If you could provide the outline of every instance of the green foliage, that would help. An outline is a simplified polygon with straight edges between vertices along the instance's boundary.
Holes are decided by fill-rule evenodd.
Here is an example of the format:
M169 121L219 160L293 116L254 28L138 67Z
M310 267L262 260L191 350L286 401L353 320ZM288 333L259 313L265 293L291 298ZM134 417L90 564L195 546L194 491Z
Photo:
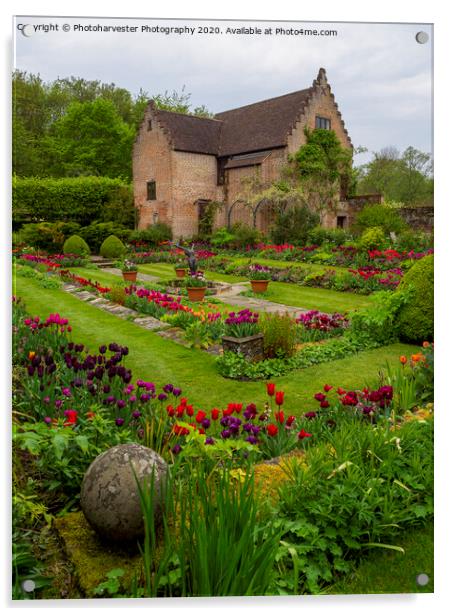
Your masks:
M12 202L13 222L17 224L30 221L43 221L53 222L63 220L88 225L94 220L100 220L109 213L116 220L121 219L124 211L129 211L133 206L133 202L130 187L121 180L104 177L42 178L31 177L21 178L14 175L12 185Z
M291 244L305 245L308 237L308 233L319 223L319 216L306 205L299 205L301 206L287 208L286 210L277 213L274 224L270 231L272 241L276 244L293 243Z
M158 547L155 523L155 496L154 477L150 478L148 485L138 485L145 526L145 540L142 550L145 575L145 596L234 596L253 596L266 594L273 577L273 565L280 537L275 530L275 524L271 518L264 519L253 489L253 476L250 470L242 471L242 477L237 477L227 463L220 469L211 468L210 462L202 461L181 467L177 476L168 474L167 484L164 488L163 527L163 553L157 562L156 557ZM177 522L177 540L173 528Z
M126 251L125 245L123 243L118 237L114 235L109 235L103 242L100 247L99 251L100 255L106 258L118 258L122 256Z
M387 241L383 228L378 226L367 228L362 234L359 240L359 246L364 250L369 250L382 249L387 246Z
M295 370L330 361L347 357L365 349L379 347L379 343L375 342L372 337L344 335L340 337L331 339L319 344L307 345L301 349L292 357L267 359L256 363L249 363L242 355L228 352L217 358L216 362L219 373L224 377L241 380L263 380L281 376Z
M90 254L90 249L88 245L83 238L78 235L73 235L64 242L63 249L64 253L80 255L81 256L86 256Z
M131 233L130 229L127 229L120 225L114 222L94 222L80 229L80 234L89 245L94 253L98 253L101 245L109 236L114 235L124 242L128 240Z
M417 231L407 230L397 236L396 245L396 249L399 251L413 251L417 252L423 250L433 248L433 235Z
M397 544L400 530L421 525L433 516L433 426L431 421L425 423L413 422L404 425L394 434L385 426L367 426L355 420L325 434L328 442L308 449L302 465L295 458L288 470L290 480L282 485L275 515L283 534L277 561L280 574L277 585L282 593L318 593L325 584L331 583L337 575L349 572L354 561L375 549L402 550Z
M297 329L297 325L294 319L288 314L282 315L276 313L263 315L259 321L259 329L264 335L263 346L264 344L264 358L277 358L290 357L294 355L296 349Z
M123 120L112 102L104 99L99 98L91 102L72 102L67 108L65 114L53 124L51 132L47 137L46 144L53 154L53 160L50 166L51 174L57 176L101 176L114 178L122 177L126 180L131 181L131 149L135 134L134 129Z
M196 320L186 327L184 337L190 348L203 349L208 349L212 342L209 329L208 324L203 322L199 320Z
M338 246L342 245L350 238L349 233L343 229L339 228L328 229L320 226L316 226L310 230L307 235L307 243L318 245L327 244Z
M127 295L124 286L118 285L113 285L110 289L108 296L111 301L118 304L123 305L125 304Z
M24 278L29 278L35 280L41 287L49 289L60 289L62 284L60 279L47 273L41 271L37 268L26 265L17 264L15 270L15 274Z
M124 577L124 569L119 568L109 571L106 576L107 580L100 583L94 590L94 595L105 596L116 596L121 587L121 582L120 578Z
M163 242L168 241L172 239L172 230L170 226L165 223L159 222L146 227L146 229L132 232L129 239L135 242L145 242L153 246L157 246Z
M403 203L407 205L414 205L419 204L424 205L433 203L432 155L420 151L410 146L401 154L393 148L387 148L375 153L371 161L359 169L360 178L358 186L358 193L362 194L371 193L382 193L385 199Z
M221 227L215 231L213 235L210 240L211 244L216 247L225 247L231 244L234 239L234 234L229 230L225 227Z
M396 209L388 207L384 204L378 204L374 205L367 205L357 214L354 226L357 230L361 232L371 227L381 227L387 236L391 232L400 233L406 229L406 223L405 223Z
M53 492L64 491L64 499L69 499L79 493L81 482L88 466L100 453L115 445L133 440L131 433L128 429L117 430L113 419L103 416L101 412L97 411L92 419L82 420L83 430L66 427L60 425L52 427L43 422L31 423L25 423L13 426L13 442L16 447L27 452L31 457L41 491L48 491Z
M222 208L222 203L212 201L204 205L199 219L198 233L199 239L209 239L212 234L216 213Z
M56 222L54 223L46 222L36 223L25 224L16 235L16 243L22 243L33 248L40 249L50 254L61 252L65 239L71 235L77 233L80 227L79 223L67 222Z
M229 244L229 246L236 249L243 249L250 246L253 246L262 240L262 236L261 232L257 229L249 226L243 223L238 222L231 226L231 232L234 236L233 240Z
M378 345L385 345L397 339L399 334L398 317L404 307L410 300L411 293L406 288L403 292L380 291L371 295L372 305L368 307L355 312L351 313L350 317L351 325L350 330L352 336L359 340L375 342Z
M433 340L434 330L434 259L433 255L429 255L417 261L405 275L398 287L396 295L405 294L407 290L412 289L412 295L409 302L402 308L398 316L398 326L400 330L400 335L403 340L418 342L429 341Z

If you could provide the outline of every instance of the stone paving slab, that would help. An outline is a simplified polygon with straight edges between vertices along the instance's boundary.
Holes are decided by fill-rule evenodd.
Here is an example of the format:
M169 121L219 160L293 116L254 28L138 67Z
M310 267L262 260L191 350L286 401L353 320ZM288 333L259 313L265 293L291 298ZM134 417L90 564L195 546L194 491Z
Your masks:
M156 332L156 334L164 338L169 339L176 343L188 348L190 347L184 336L184 330L180 328L174 327L170 327L170 328Z
M146 329L151 330L162 330L167 329L171 327L169 324L159 320L151 316L146 317L138 317L134 319L134 323Z

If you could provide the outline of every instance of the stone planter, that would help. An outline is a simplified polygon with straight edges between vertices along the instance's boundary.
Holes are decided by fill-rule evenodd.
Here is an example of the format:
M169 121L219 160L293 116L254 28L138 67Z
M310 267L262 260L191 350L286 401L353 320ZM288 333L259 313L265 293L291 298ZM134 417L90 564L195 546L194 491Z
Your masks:
M123 273L122 271L123 278L125 281L134 282L138 279L137 278L138 271L124 271Z
M187 291L189 300L194 302L198 302L203 300L206 292L206 287L187 287Z
M270 281L268 280L251 280L250 283L251 283L252 291L255 293L262 293L266 291L267 291L268 285Z
M223 336L222 341L223 351L228 352L241 353L247 361L254 362L263 361L263 333L259 333L251 336L239 338L228 336Z
M186 268L180 267L176 267L175 270L177 279L178 278L184 278L186 274Z

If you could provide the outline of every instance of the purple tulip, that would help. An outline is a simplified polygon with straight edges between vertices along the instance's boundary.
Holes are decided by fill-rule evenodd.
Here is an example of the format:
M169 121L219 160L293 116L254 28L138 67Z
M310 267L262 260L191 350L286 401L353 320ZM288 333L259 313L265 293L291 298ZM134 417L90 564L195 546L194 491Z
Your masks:
M133 418L136 419L140 417L141 416L141 412L137 410L132 413Z
M116 418L115 422L117 426L122 426L124 423L124 419L122 418Z
M171 448L172 453L176 455L179 454L182 449L182 448L179 444L175 444L177 445L174 445L172 449Z
M52 423L52 419L50 417L46 416L43 421L47 424L51 424Z
M172 393L175 397L179 397L181 395L182 391L180 388L174 388Z

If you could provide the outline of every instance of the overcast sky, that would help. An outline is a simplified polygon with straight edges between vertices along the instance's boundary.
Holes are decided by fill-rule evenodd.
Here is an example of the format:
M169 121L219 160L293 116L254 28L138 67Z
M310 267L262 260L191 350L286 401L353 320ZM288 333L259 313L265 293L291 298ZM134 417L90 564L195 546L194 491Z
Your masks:
M156 20L21 17L16 19L16 26L27 24L26 36L16 29L15 68L40 75L45 81L73 76L116 84L136 94L142 88L150 95L181 89L184 84L194 106L205 105L211 112L218 112L309 87L321 66L326 69L329 82L354 145L366 146L370 152L392 145L402 151L410 145L427 152L432 152L432 26L424 24L386 24L279 22L248 22ZM142 26L168 28L220 27L222 34L171 34L141 31ZM276 28L336 30L337 36L275 35ZM78 26L136 26L138 32L97 32L73 31ZM243 27L272 28L272 35L228 35L225 29ZM33 31L37 25L58 25L59 31ZM429 41L420 45L414 36L421 31L428 33ZM357 156L356 163L364 163L370 154ZM68 32L63 32L63 23L71 27Z

